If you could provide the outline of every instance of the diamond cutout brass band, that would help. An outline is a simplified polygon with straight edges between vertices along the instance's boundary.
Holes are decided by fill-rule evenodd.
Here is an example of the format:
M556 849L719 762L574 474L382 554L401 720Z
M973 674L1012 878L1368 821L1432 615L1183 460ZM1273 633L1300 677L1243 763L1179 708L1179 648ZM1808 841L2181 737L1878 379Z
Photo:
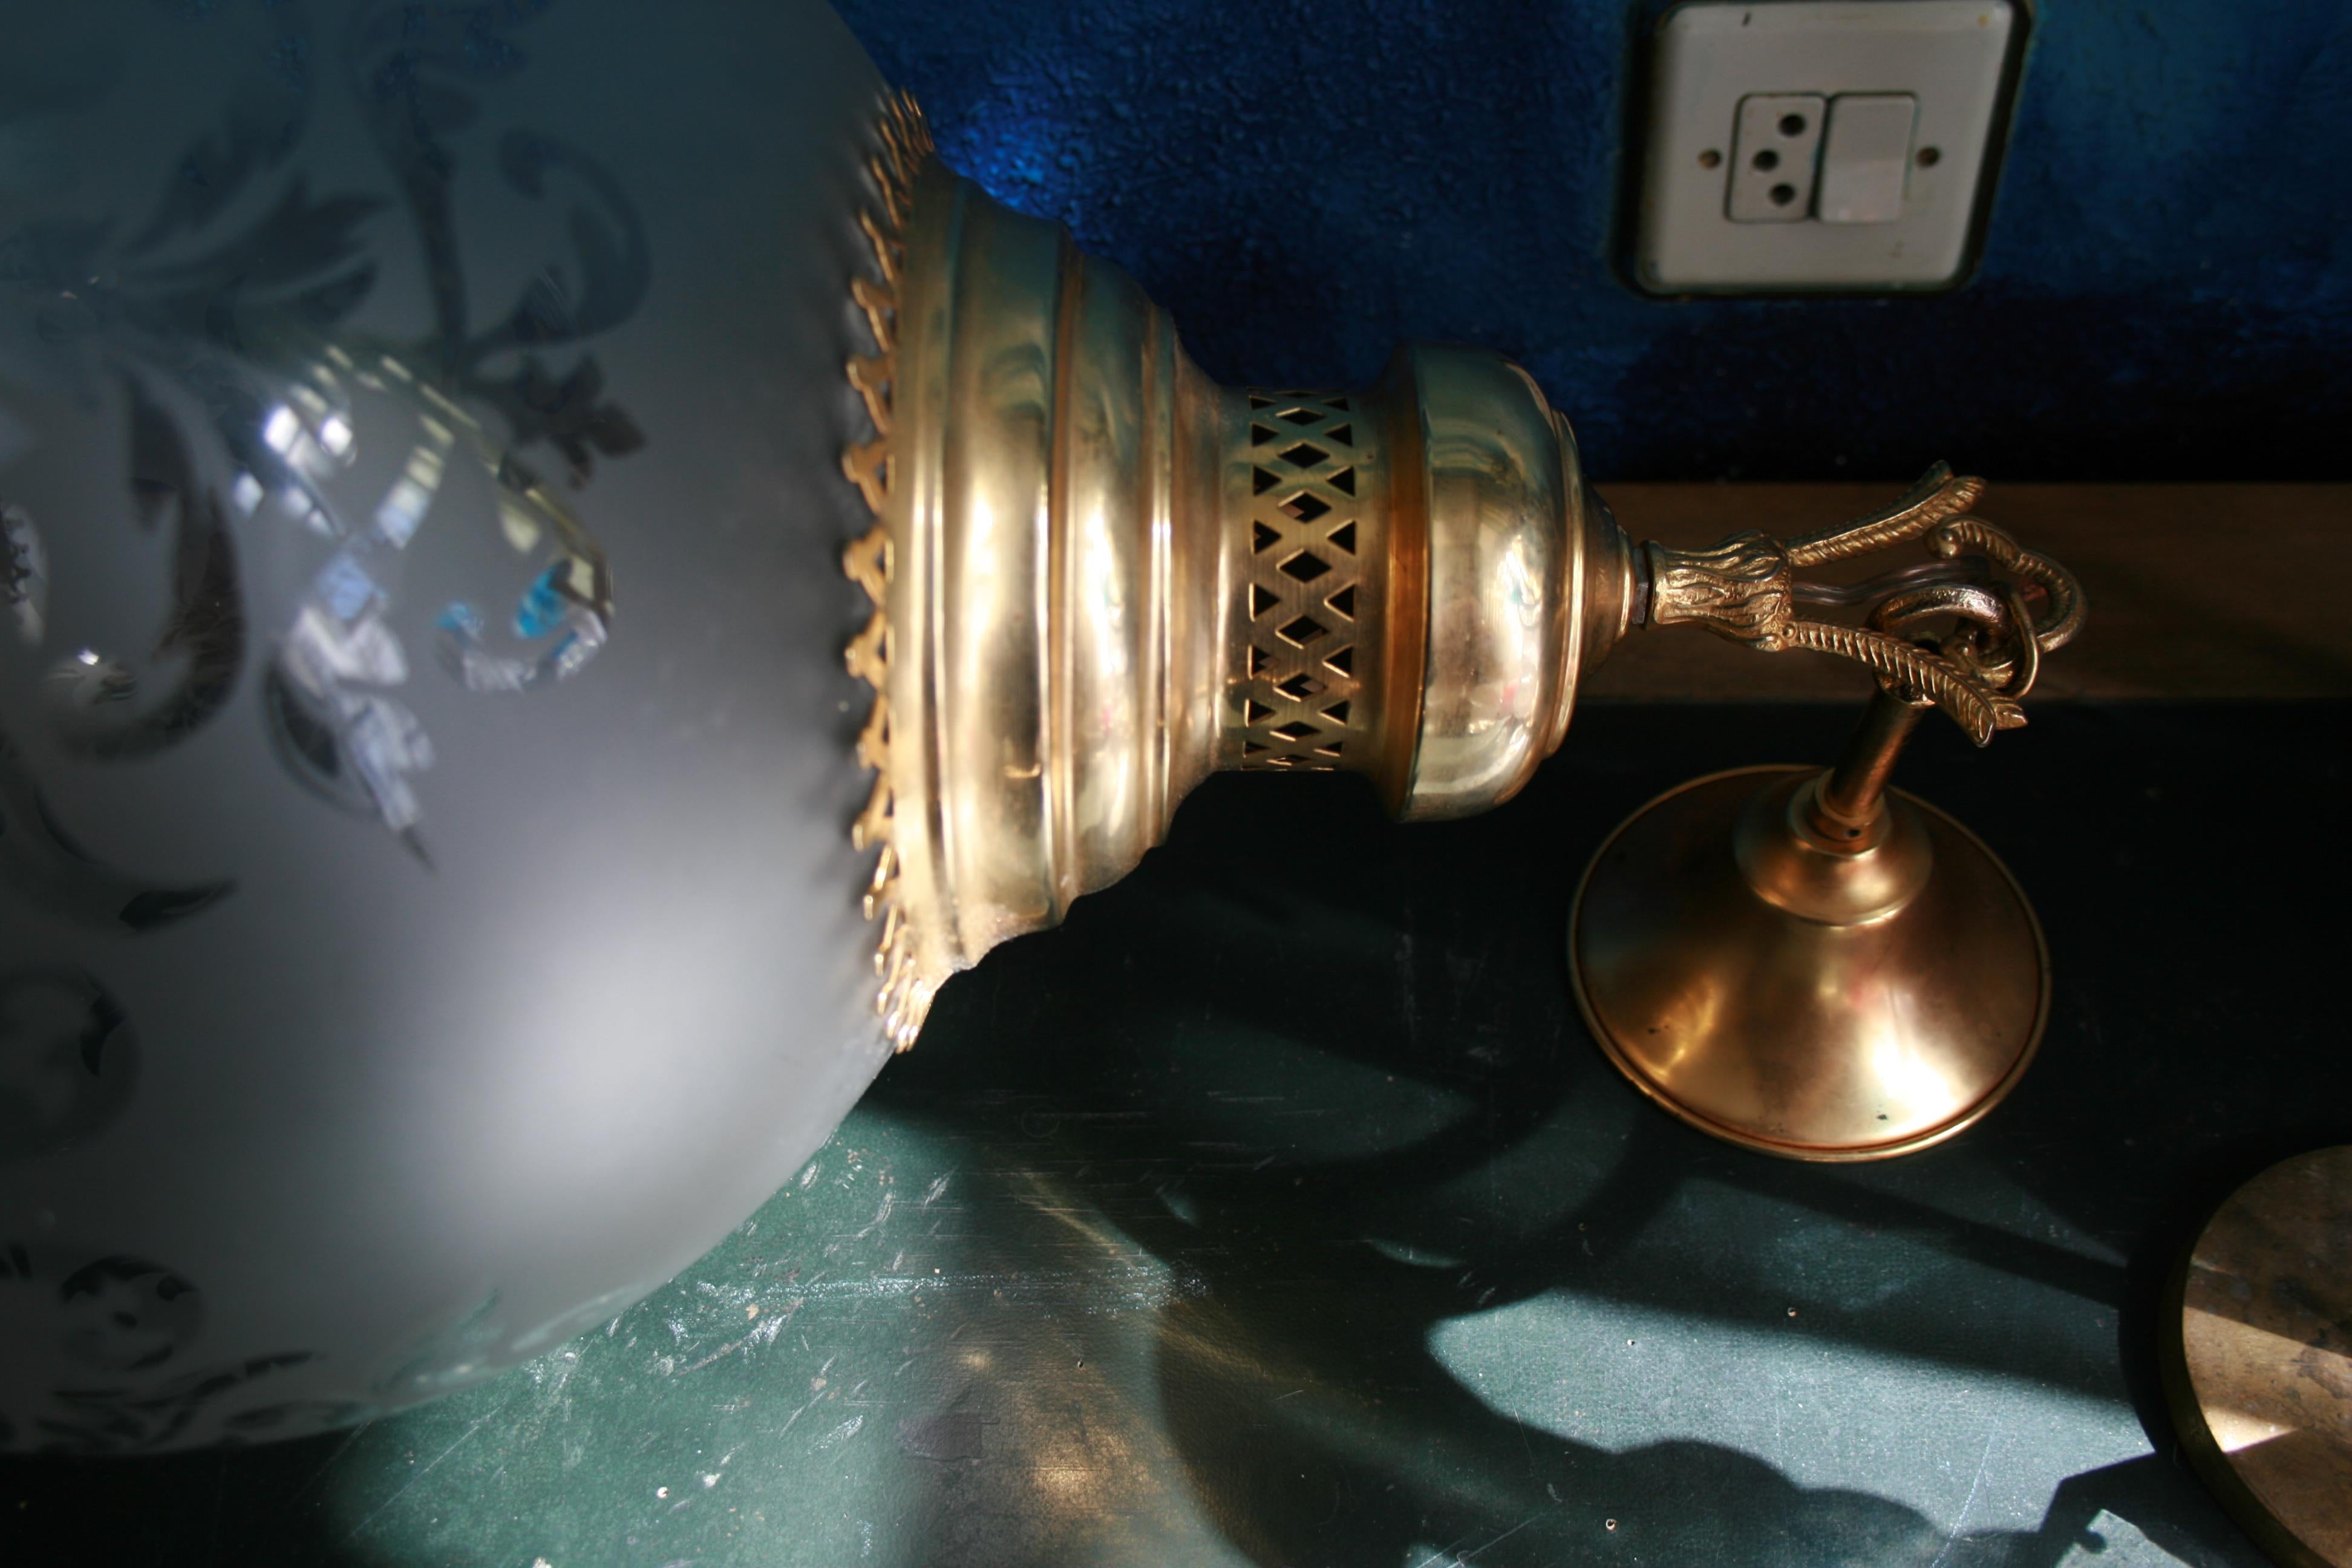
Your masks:
M1360 685L1376 665L1358 656L1367 633L1359 595L1386 548L1381 456L1367 440L1371 429L1346 394L1252 391L1243 442L1230 459L1246 473L1248 541L1241 606L1249 654L1235 705L1242 768L1259 770L1328 770L1349 765L1350 747L1365 748Z

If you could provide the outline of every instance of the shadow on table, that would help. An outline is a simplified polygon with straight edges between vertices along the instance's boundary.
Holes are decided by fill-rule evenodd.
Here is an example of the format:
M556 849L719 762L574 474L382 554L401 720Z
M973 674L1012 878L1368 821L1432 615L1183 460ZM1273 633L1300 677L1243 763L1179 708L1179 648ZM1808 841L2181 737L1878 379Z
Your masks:
M1159 1323L1160 1407L1201 1504L1228 1538L1261 1564L1390 1563L1418 1547L1443 1562L2044 1564L2100 1547L2090 1522L2105 1510L2190 1564L2262 1561L2168 1455L2171 1440L2151 1373L2158 1284L2198 1218L2231 1184L2287 1152L2344 1139L2352 1074L2307 990L2319 937L2273 886L2290 876L2212 829L2235 808L2238 758L2274 733L2274 716L2239 710L2055 710L1987 754L1931 733L1908 775L2011 858L2043 913L2061 976L2046 1050L2012 1102L1958 1143L1885 1167L1801 1166L1724 1148L1634 1102L1575 1021L1560 950L1575 876L1602 834L1638 802L1691 774L1738 763L1831 754L1850 718L1833 710L1648 708L1588 712L1574 750L1509 808L1467 823L1393 830L1354 780L1218 779L1185 809L1170 846L1120 887L1079 904L1063 932L1013 943L945 994L921 1048L885 1073L875 1104L976 1141L995 1166L1052 1165L1128 1236L1199 1282ZM1559 1288L1726 1322L1769 1321L1784 1299L1737 1245L1696 1267L1633 1247L1654 1218L1715 1201L1710 1191L1750 1194L1990 1270L2103 1312L2111 1342L2033 1333L2032 1302L2006 1315L1924 1292L1808 1328L1845 1344L1989 1371L2104 1399L2128 1394L2159 1457L2077 1476L2062 1486L2038 1533L1954 1538L1886 1498L1802 1489L1757 1457L1684 1441L1611 1452L1498 1415L1431 1354L1437 1323ZM2279 782L2273 810L2324 820L2343 771L2332 763Z
M376 1554L351 1546L333 1510L328 1471L352 1434L333 1433L257 1447L124 1458L13 1458L0 1460L0 1561L34 1568L202 1568L235 1563L240 1568L276 1568L281 1564L374 1568Z
M1829 755L1851 716L1834 710L1595 709L1522 801L1465 824L1393 829L1353 780L1220 778L1184 809L1171 845L1121 886L1081 902L1063 932L1013 942L946 991L920 1047L886 1070L870 1104L971 1153L964 1261L1013 1281L1074 1218L1128 1237L1182 1285L1118 1331L1147 1341L1142 1385L1115 1391L1224 1540L1266 1568L1537 1562L2054 1568L2118 1519L2180 1563L2231 1568L2262 1561L2177 1465L2152 1373L2157 1287L2210 1202L2274 1157L2352 1137L2352 1061L2315 990L2334 963L2289 883L2347 884L2342 847L2322 836L2290 860L2228 828L2243 817L2242 759L2275 743L2281 716L2250 709L2051 709L1983 755L1930 730L1906 775L2008 856L2042 910L2060 974L2049 1043L2012 1101L1956 1144L1881 1167L1803 1167L1721 1147L1647 1108L1613 1076L1575 1021L1560 950L1575 875L1603 833L1639 801L1694 773L1744 763ZM1439 1324L1557 1290L1740 1330L1772 1323L1801 1289L1816 1343L1990 1372L2099 1399L2131 1398L2156 1454L2067 1479L2035 1532L1956 1537L1889 1497L1803 1488L1762 1457L1686 1440L1611 1448L1520 1422L1483 1401L1432 1349ZM256 1449L123 1462L0 1462L0 1557L40 1564L379 1563L336 1533L327 1479L346 1435ZM984 1490L1000 1478L917 1419L898 1438L918 1462L908 1512L943 1522L917 1563L1049 1568L1060 1549ZM1961 1265L2018 1288L1964 1296L1852 1289L1889 1252L1841 1241L1897 1237L1924 1274ZM2268 773L2265 821L2330 824L2346 784L2333 753ZM1796 1278L1740 1226L1760 1213L1797 1215L1825 1242ZM1003 1441L1093 1441L1086 1426L1043 1405ZM2293 729L2340 732L2342 710L2298 709ZM1686 1237L1710 1222L1722 1242L1694 1257Z

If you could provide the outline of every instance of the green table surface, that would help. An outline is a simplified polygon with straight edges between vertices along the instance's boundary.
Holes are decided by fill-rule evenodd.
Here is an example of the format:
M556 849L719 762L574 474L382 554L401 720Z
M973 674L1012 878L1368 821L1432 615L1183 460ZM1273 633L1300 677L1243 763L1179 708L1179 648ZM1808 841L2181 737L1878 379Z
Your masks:
M2262 1562L2179 1462L2153 1373L2162 1278L2213 1201L2278 1156L2352 1137L2352 1065L2341 1014L2345 707L2051 707L1980 754L1943 726L1922 734L1903 782L1959 816L2010 860L2040 908L2058 971L2043 1054L2009 1103L1953 1144L1883 1165L1808 1167L1719 1146L1644 1105L1590 1044L1570 995L1562 940L1576 875L1608 828L1645 798L1697 772L1833 753L1851 710L1596 706L1524 797L1479 820L1400 829L1348 778L1213 780L1139 873L948 986L925 1035L797 1178L685 1274L609 1324L487 1384L346 1433L234 1453L0 1465L0 1563L719 1567L723 1565L2242 1565Z

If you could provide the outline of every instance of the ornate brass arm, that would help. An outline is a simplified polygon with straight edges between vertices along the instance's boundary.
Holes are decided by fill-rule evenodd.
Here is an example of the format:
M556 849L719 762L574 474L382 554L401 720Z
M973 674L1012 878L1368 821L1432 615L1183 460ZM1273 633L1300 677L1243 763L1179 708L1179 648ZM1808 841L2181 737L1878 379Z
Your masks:
M1852 658L1873 669L1885 687L1943 709L1981 746L1998 731L2025 723L2020 701L2032 683L2042 655L2062 647L2078 632L2084 619L2084 597L2071 573L1969 511L1986 488L1982 479L1956 476L1940 461L1905 497L1885 510L1787 541L1751 531L1736 534L1711 549L1686 552L1644 543L1649 589L1645 626L1691 624L1768 653L1801 647ZM1888 598L1871 626L1847 626L1801 617L1799 571L1916 541L1946 562L1974 552L2015 580L1999 596L2016 612L1990 617L1978 602L1947 591L1957 584L1928 584ZM1911 624L1940 613L1960 615L1971 630L1937 649L1896 636L1891 623ZM2023 588L2038 589L2044 601L2038 614L2028 614Z
M1611 1058L1644 1094L1702 1131L1754 1150L1804 1160L1876 1160L1930 1146L1972 1124L2011 1090L2036 1051L2049 1014L2049 955L2029 902L2005 866L1954 820L1890 784L1899 753L1928 707L1942 707L1979 743L2019 724L2042 656L2072 639L2084 622L2084 597L2070 574L1969 512L1985 487L1938 464L1891 509L1785 542L1750 531L1698 552L1644 545L1648 597L1635 614L1641 625L1692 624L1768 652L1806 647L1853 658L1873 669L1880 684L1843 756L1829 768L1763 767L1706 776L1664 795L1623 824L1590 863L1570 931L1571 968L1587 1023ZM1844 587L1802 582L1801 571L1917 539L1936 559ZM1871 606L1860 626L1805 618L1798 610L1811 605Z

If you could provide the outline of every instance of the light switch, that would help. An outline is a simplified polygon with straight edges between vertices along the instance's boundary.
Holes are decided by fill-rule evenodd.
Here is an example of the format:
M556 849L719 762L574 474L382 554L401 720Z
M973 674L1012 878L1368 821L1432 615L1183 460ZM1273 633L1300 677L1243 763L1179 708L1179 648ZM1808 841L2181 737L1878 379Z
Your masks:
M1909 94L1847 94L1831 99L1822 155L1818 213L1821 222L1848 224L1886 224L1901 219L1916 102Z
M1641 60L1650 78L1627 261L1634 282L1655 294L1942 289L1962 280L1984 234L1992 179L2023 65L2031 10L2020 0L1678 0L1659 14Z

